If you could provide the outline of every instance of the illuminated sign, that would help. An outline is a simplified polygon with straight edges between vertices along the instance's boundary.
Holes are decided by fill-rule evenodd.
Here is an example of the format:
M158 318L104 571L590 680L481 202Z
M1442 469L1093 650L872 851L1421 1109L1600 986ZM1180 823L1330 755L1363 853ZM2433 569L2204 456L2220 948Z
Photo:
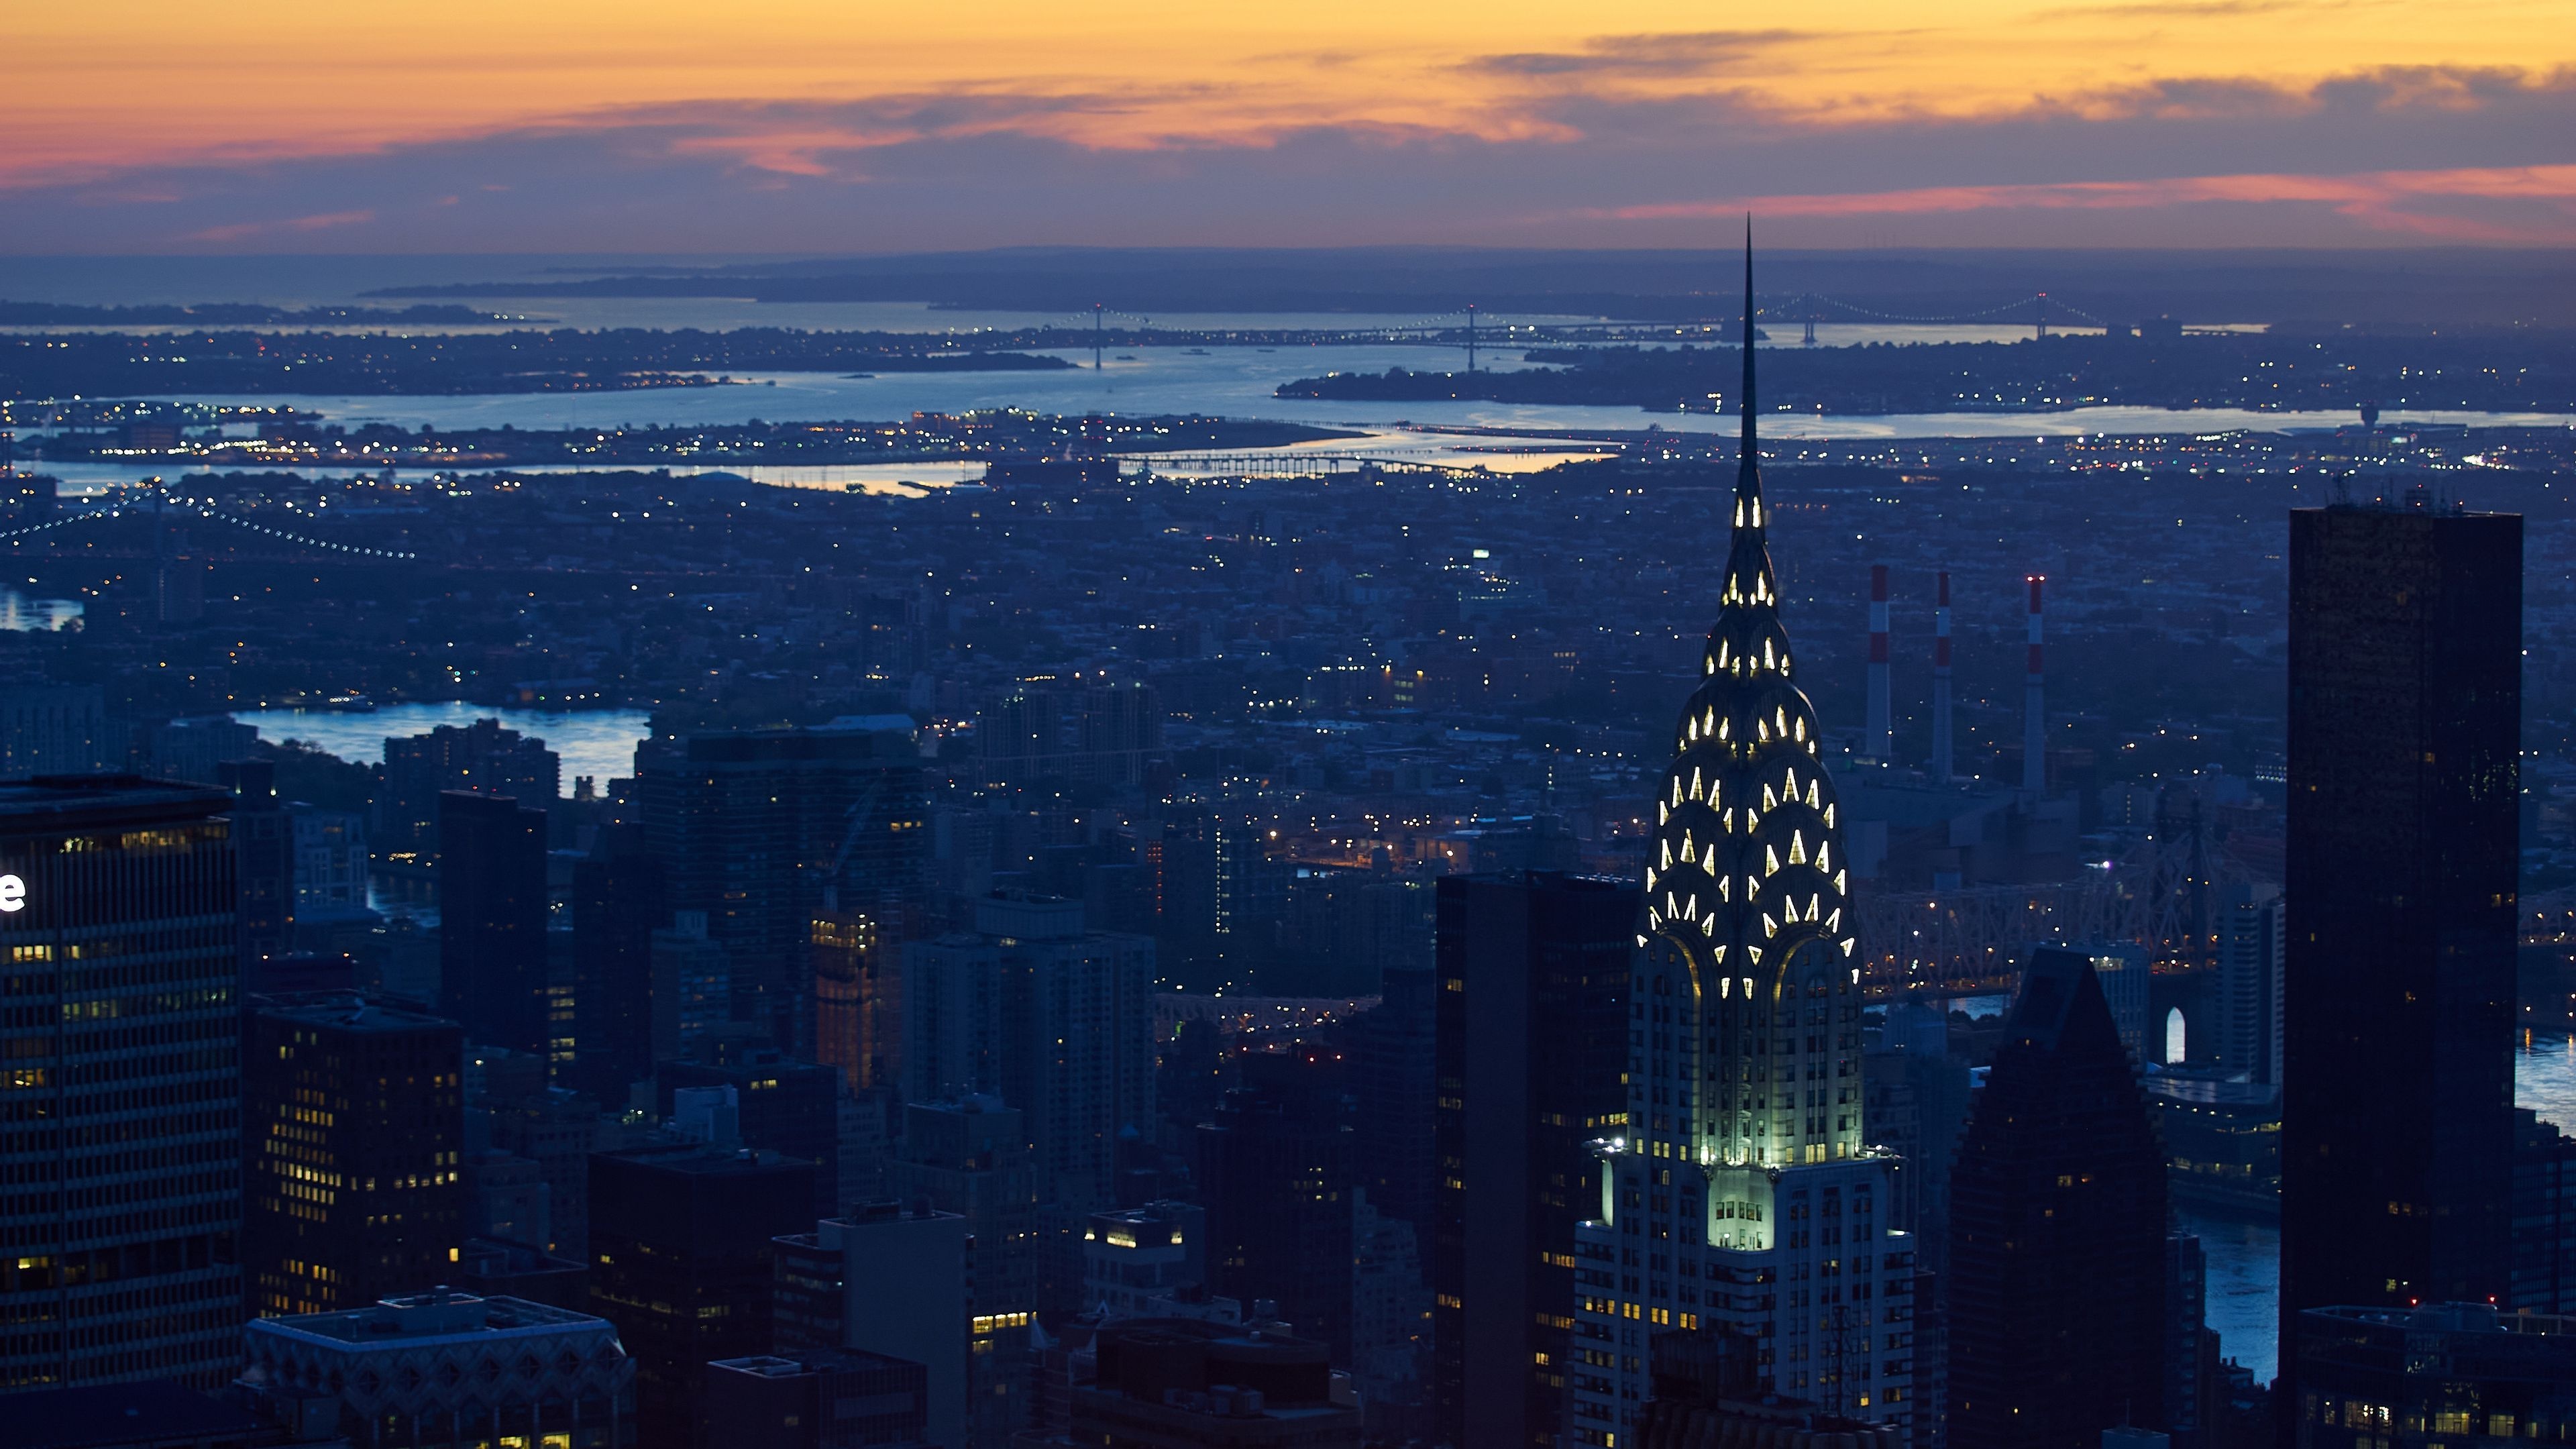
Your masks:
M14 874L0 874L0 913L13 913L23 909L25 902L25 884L22 878Z

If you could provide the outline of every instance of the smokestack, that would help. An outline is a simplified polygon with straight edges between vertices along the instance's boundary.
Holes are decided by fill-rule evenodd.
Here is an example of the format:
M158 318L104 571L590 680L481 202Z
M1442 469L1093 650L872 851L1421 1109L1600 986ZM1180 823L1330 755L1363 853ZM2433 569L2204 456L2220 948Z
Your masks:
M1951 620L1949 574L1944 570L1937 575L1937 598L1934 623L1931 772L1935 783L1948 784L1953 777L1951 642Z
M1889 567L1883 563L1871 567L1871 590L1865 738L1862 754L1885 762L1893 758L1888 634L1889 626Z
M2043 671L2042 597L2045 576L2033 575L2027 578L2029 590L2028 619L2028 653L2025 708L2025 744L2022 789L2034 795L2044 794L2046 780L2045 757L2046 752Z

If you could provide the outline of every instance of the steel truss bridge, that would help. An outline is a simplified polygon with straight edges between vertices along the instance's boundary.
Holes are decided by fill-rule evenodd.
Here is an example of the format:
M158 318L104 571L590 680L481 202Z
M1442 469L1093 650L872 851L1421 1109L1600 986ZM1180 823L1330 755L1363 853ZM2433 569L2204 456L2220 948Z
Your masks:
M2018 981L2021 955L2033 944L2137 945L2155 965L2199 965L2209 958L2216 884L2209 852L2182 841L2169 848L2151 837L2140 840L2117 860L2088 863L2076 878L2060 882L1967 888L1918 893L1863 892L1855 903L1864 994L1872 1001L2008 993Z
M1152 470L1234 477L1252 476L1275 477L1330 476L1344 474L1376 474L1454 477L1489 477L1491 471L1482 467L1408 459L1397 455L1282 451L1211 454L1122 454L1122 460L1131 458Z

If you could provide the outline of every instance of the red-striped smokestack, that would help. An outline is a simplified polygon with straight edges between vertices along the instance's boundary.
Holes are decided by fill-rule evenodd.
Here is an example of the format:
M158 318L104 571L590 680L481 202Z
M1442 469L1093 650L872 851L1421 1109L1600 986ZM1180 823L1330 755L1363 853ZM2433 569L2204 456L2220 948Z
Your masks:
M1949 783L1953 775L1951 645L1951 616L1949 574L1945 570L1938 572L1934 628L1933 665L1932 776L1936 783Z
M2043 645L2043 596L2044 576L2028 576L2028 652L2025 707L2025 748L2022 789L2035 795L2044 793L2046 783Z
M1883 761L1892 759L1892 709L1890 687L1889 624L1889 567L1884 564L1872 565L1866 715L1863 754Z

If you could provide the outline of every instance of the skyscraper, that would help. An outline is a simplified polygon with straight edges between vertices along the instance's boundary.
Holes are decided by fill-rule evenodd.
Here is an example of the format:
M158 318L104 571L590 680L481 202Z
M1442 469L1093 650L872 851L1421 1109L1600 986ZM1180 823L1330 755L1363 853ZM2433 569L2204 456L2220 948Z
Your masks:
M1332 1345L1335 1360L1347 1362L1350 1354L1356 1143L1345 1108L1339 1064L1314 1051L1254 1053L1243 1060L1244 1085L1228 1092L1213 1121L1198 1127L1197 1175L1207 1210L1208 1266L1213 1291L1251 1306L1268 1298L1300 1336Z
M952 1298L942 1291L902 1309L875 1298L871 1307L853 1310L854 1318L908 1311L923 1319L915 1331L931 1331L944 1313L958 1313L948 1325L969 1335L963 1401L972 1444L1003 1444L1030 1419L1031 1338L1040 1287L1040 1246L1037 1181L1022 1113L990 1099L970 1098L960 1102L907 1104L904 1151L887 1170L897 1201L962 1219L966 1255L962 1298ZM852 1243L880 1249L906 1241L907 1235L874 1232ZM901 1354L888 1340L865 1335L846 1340L852 1345ZM927 1250L940 1254L943 1230L931 1230ZM861 1218L882 1225L880 1214L862 1212ZM880 1321L870 1334L888 1331Z
M236 856L237 944L246 975L263 960L288 952L294 919L296 854L292 819L279 804L274 783L274 765L261 759L220 762L218 769L220 784L236 798L231 813Z
M629 824L603 827L588 854L574 865L572 887L576 1077L580 1086L605 1103L623 1103L631 1085L652 1075L655 1042L653 937L670 922L661 862L645 850L640 831Z
M2222 1070L2256 1084L2278 1084L2279 1074L2285 910L2278 889L2266 883L2241 883L2224 887L2217 905L2217 1058Z
M839 1076L830 1067L788 1059L771 1048L745 1047L724 1054L720 1060L662 1062L655 1070L657 1112L666 1119L673 1113L675 1091L687 1088L732 1087L737 1105L736 1123L741 1144L815 1163L815 1219L829 1216L846 1205L839 1200Z
M766 1353L771 1349L775 1239L813 1226L812 1164L761 1152L684 1144L596 1154L590 1160L593 1218L590 1231L592 1311L611 1321L636 1364L639 1449L687 1449L698 1441L708 1362Z
M1453 1444L1547 1446L1558 1443L1577 1291L1568 1245L1578 1224L1597 1209L1590 1143L1620 1130L1628 1104L1618 1076L1627 1056L1626 998L1636 906L1633 894L1616 881L1527 872L1505 876L1450 876L1438 883L1435 1077L1436 1206L1426 1224L1434 1303L1434 1388L1442 1439Z
M2291 513L2285 984L2283 1042L2281 1363L2291 1376L2307 1358L2294 1339L2307 1309L2488 1301L2508 1290L2521 652L2522 519L2436 507L2420 491L2401 502L2300 509ZM2286 1379L2275 1398L2299 1402Z
M2031 952L1986 1084L1979 1094L1951 1176L1948 1436L1955 1449L2066 1449L2098 1443L2104 1429L2126 1424L2162 1425L2165 1415L2166 1198L2164 1158L2149 1111L2090 958L2081 951L2044 947Z
M1354 1098L1359 1110L1358 1148L1361 1179L1371 1204L1381 1213L1414 1225L1426 1255L1429 1251L1435 1180L1435 1125L1438 974L1434 970L1390 967L1382 974L1379 1005L1352 1017Z
M1152 1037L1153 942L1149 938L1087 931L1078 902L996 895L976 903L976 932L951 934L904 950L904 1096L916 1102L995 1092L1025 1116L1042 1200L1078 1215L1114 1204L1117 1138L1124 1128L1146 1129L1153 1121L1155 1052Z
M243 1105L246 1118L244 1268L253 1315L286 1316L366 1308L384 1298L424 1292L451 1279L453 1256L467 1236L465 1191L459 1179L464 1123L461 1032L454 1022L368 1003L352 993L254 1002L244 1032Z
M235 885L224 792L120 776L55 777L0 786L0 941L7 949L11 1060L0 1080L17 1094L0 1148L0 1172L12 1186L0 1210L7 1249L0 1276L16 1317L0 1347L0 1389L175 1378L211 1389L227 1381L239 1363L241 1158Z
M862 913L839 911L836 891L827 889L825 902L810 924L810 946L814 984L815 1060L838 1071L847 1092L892 1088L900 1081L903 1026L902 977L895 943L881 939L874 920Z
M830 886L842 911L866 915L885 941L906 940L922 907L927 845L920 759L908 717L862 717L821 728L702 734L640 753L638 787L648 848L664 862L672 908L705 913L709 935L729 952L744 1017L768 1025L782 1049L807 1050L814 1025L809 1017L812 926Z
M1600 1216L1576 1232L1579 1299L1568 1430L1574 1444L1630 1445L1651 1386L1653 1338L1672 1331L1726 1330L1758 1336L1771 1392L1805 1399L1828 1411L1904 1427L1912 1410L1910 1324L1915 1265L1911 1234L1888 1227L1893 1159L1869 1149L1862 1125L1861 993L1836 792L1824 769L1815 710L1797 685L1765 532L1769 514L1758 461L1750 251L1748 245L1742 427L1727 557L1706 588L1720 610L1703 652L1702 679L1673 727L1674 757L1655 800L1656 829L1633 939L1626 1130L1606 1144Z
M476 1042L544 1056L548 1054L546 814L541 810L523 809L513 797L450 791L440 796L440 956L442 1008Z

